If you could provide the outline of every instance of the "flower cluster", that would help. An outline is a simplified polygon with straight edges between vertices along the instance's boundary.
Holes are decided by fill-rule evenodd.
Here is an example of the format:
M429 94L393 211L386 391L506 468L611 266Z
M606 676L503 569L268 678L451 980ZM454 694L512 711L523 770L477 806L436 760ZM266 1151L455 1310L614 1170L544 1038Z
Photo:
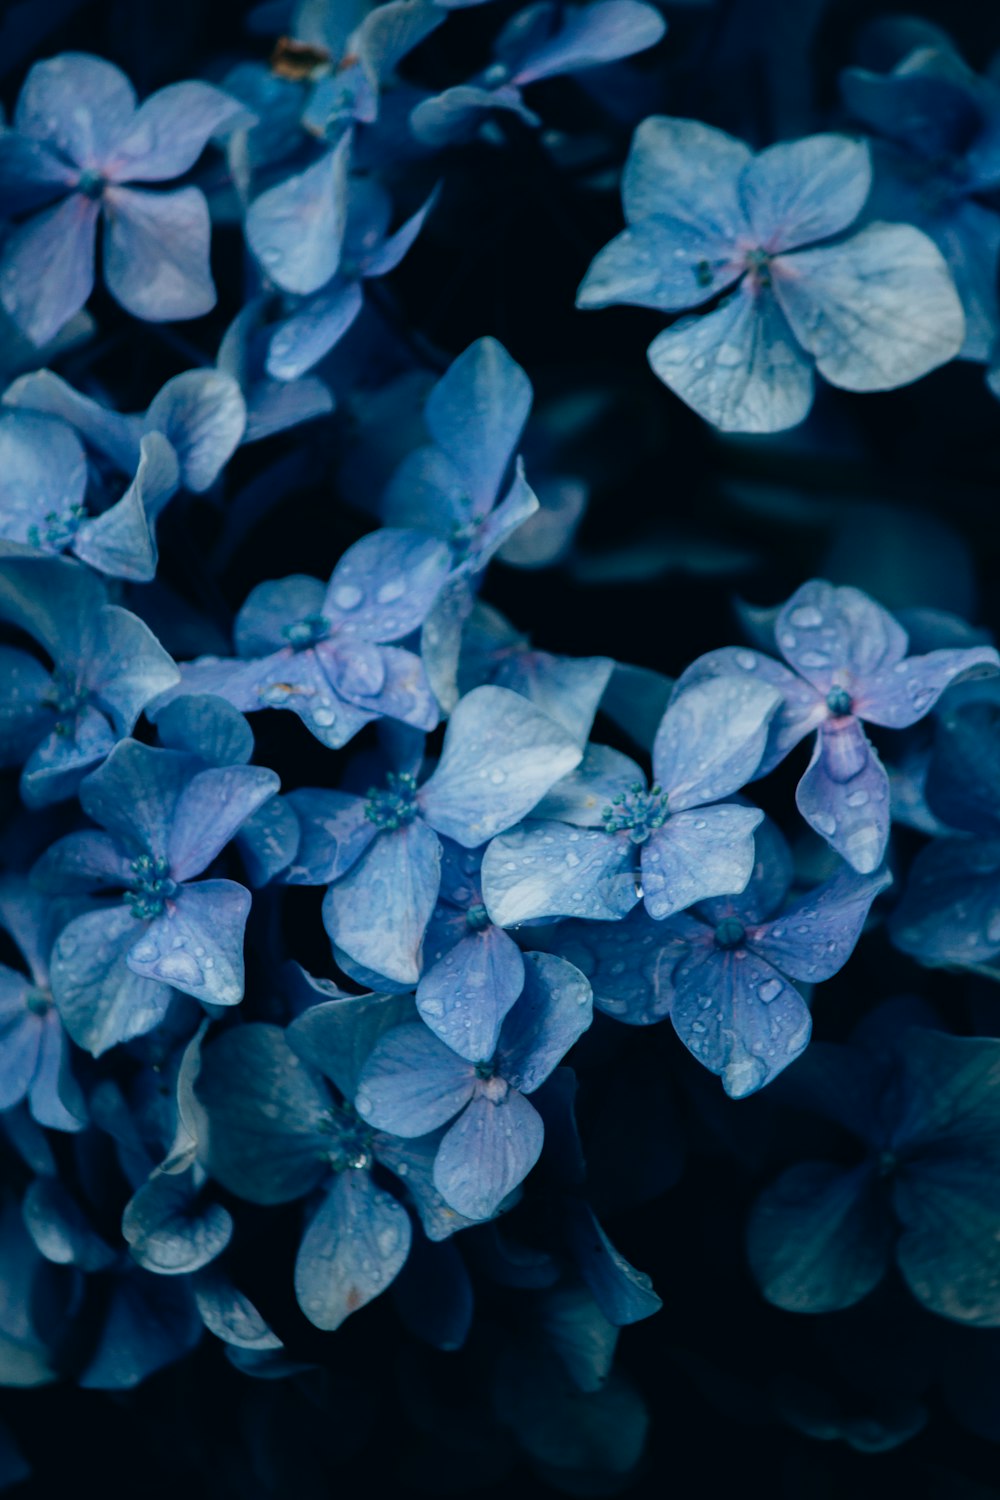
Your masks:
M1000 977L1000 656L965 599L919 592L955 535L945 524L826 494L807 520L795 464L861 450L855 394L906 388L954 360L987 366L1000 345L1000 91L968 69L942 33L900 21L843 81L844 114L757 150L717 124L663 114L673 35L651 0L477 4L475 0L304 0L254 9L245 47L204 59L211 80L167 81L142 101L115 61L69 48L27 63L0 151L0 759L5 826L0 838L0 1384L125 1392L172 1368L236 1371L261 1422L247 1494L326 1493L329 1454L299 1478L282 1435L289 1410L342 1414L337 1351L360 1323L385 1368L413 1355L402 1401L435 1470L451 1455L463 1400L474 1430L463 1463L529 1461L543 1483L573 1494L614 1493L639 1472L649 1419L640 1386L614 1364L620 1330L657 1313L670 1288L631 1264L649 1244L632 1226L681 1178L684 1146L740 1164L755 1311L838 1312L904 1293L947 1326L1000 1329L1000 1047L995 1020L938 1008L933 969L978 986ZM503 336L483 260L499 252L467 222L500 182L529 184L556 227L575 210L551 318L597 340L601 321L576 311L627 303L663 315L649 345L650 379L625 321L626 375L547 359L549 305L537 303L538 336ZM836 532L822 556L799 538L776 567L676 525L621 548L641 403L681 442L691 423L720 466L714 513L723 532L734 514ZM888 1380L859 1416L775 1382L767 1415L810 1433L891 1448L923 1426ZM708 607L674 610L665 573L693 597L750 570L775 607L739 606L745 644ZM443 1393L420 1360L426 1347L464 1360L464 1392ZM0 1424L0 1489L25 1473L16 1435ZM612 230L619 171L626 226L601 247L595 198ZM469 326L461 281L480 270L481 321ZM542 625L537 647L496 605ZM890 512L892 548L865 538ZM684 1211L656 1235L685 1240Z

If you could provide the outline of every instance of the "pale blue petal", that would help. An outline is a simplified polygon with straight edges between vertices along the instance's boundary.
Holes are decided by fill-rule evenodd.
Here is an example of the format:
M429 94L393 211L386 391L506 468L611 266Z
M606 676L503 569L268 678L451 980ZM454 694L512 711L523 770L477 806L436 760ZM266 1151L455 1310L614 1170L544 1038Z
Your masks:
M375 1128L405 1138L424 1136L452 1119L472 1099L477 1079L472 1064L454 1053L421 1022L395 1027L379 1040L361 1071L355 1103L358 1113Z
M796 804L805 820L859 873L868 874L880 867L888 844L890 821L889 781L886 772L856 719L828 720L817 736L813 757L796 790Z
M250 894L241 886L228 880L211 880L181 887L166 905L164 914L154 919L129 950L126 958L131 971L146 978L170 985L208 1004L231 1005L242 1000L244 987L243 936L251 901Z
M246 719L225 700L217 696L182 694L170 699L165 706L154 713L157 733L163 747L196 755L211 766L241 765L248 762L253 752L253 736Z
M249 883L254 888L266 885L289 867L298 849L300 833L298 819L284 797L275 796L270 799L242 825L236 840Z
M654 778L667 795L670 811L674 813L731 795L752 779L759 765L767 742L769 725L782 703L778 690L765 681L743 674L739 676L712 678L675 694L662 720L653 747Z
M134 1194L125 1207L122 1219L122 1233L134 1259L146 1270L163 1275L186 1275L199 1270L219 1256L229 1243L233 1232L233 1218L221 1204L199 1198L192 1170L176 1174L156 1173Z
M543 1122L531 1103L514 1089L496 1101L480 1092L442 1138L434 1164L433 1183L449 1205L469 1220L479 1221L493 1216L503 1201L526 1177L541 1155L544 1132Z
M376 837L378 831L374 822L367 817L365 800L347 793L323 789L303 789L289 794L287 799L299 822L300 838L294 861L284 876L289 884L317 885L333 883L349 871Z
M515 1090L530 1094L539 1087L592 1022L593 1016L591 987L585 976L566 960L547 953L534 952L525 955L524 990L503 1025L497 1055L497 1071Z
M492 111L500 110L515 114L530 127L539 124L539 119L525 106L517 89L508 87L491 90L472 85L460 85L446 90L440 94L420 102L410 114L410 125L414 135L423 145L438 148L471 139Z
M906 728L919 720L931 709L947 686L964 674L973 672L978 668L999 668L1000 658L992 647L977 647L963 650L938 650L897 663L890 669L870 674L854 696L853 708L857 715L869 722L895 729Z
M655 338L647 352L653 372L694 411L721 430L750 433L773 433L796 426L807 416L813 401L812 361L800 348L779 305L769 291L756 291L746 282L708 314L683 318Z
M121 1042L146 1034L162 1021L174 993L168 985L143 979L127 967L126 956L142 929L127 907L120 906L80 916L68 924L54 946L51 964L51 979L54 998L66 1031L79 1046L97 1056Z
M558 724L520 695L503 688L486 685L475 689L457 703L449 722L438 767L417 795L425 817L438 831L466 847L476 847L525 816L551 786L580 762L582 750Z
M103 245L104 276L110 292L126 311L139 318L158 322L199 317L212 309L217 299L209 264L211 226L207 202L199 189L188 187L165 193L152 193L131 188L115 187L106 189L103 199L105 230Z
M34 65L28 74L19 97L14 118L15 129L30 137L46 142L81 167L101 168L132 121L137 101L130 82L118 68L104 59L84 53L66 53Z
M0 256L0 301L14 323L37 346L46 345L85 304L94 285L94 262L98 203L80 194L73 194L54 207L43 211L7 234Z
M803 251L771 264L774 293L798 341L815 357L817 369L831 384L853 391L889 390L910 383L957 356L962 347L966 328L961 304L943 256L930 239L910 224L872 224L842 244Z
M854 949L875 898L891 884L892 877L884 870L872 875L861 875L843 869L815 890L793 902L779 917L753 930L747 939L753 950L792 978L812 983L829 979L843 967Z
M130 732L145 706L178 683L180 675L176 665L149 628L139 617L116 605L107 605L89 614L84 638L87 654L83 664L83 679L100 707L111 719L119 735Z
M169 85L150 96L138 109L128 129L114 144L113 152L104 162L105 171L112 181L158 182L181 176L194 166L210 138L226 129L252 124L256 118L236 99L203 81L186 81Z
M672 815L661 829L655 830L641 850L641 881L646 910L656 919L666 918L698 902L744 890L753 871L755 857L753 833L764 817L758 809L730 804L721 804Z
M278 580L267 580L253 589L237 614L234 638L238 654L245 658L259 657L289 647L288 627L316 617L322 613L325 587L319 580L308 575L297 574Z
M822 580L813 580L801 586L780 611L775 626L777 643L785 660L823 695L835 685L860 686L871 676L894 667L907 654L907 634L891 614L862 591L848 586L834 586Z
M525 12L505 28L498 41L497 56L505 59L504 43L512 43L514 78L522 86L540 79L566 74L628 57L655 45L666 32L666 23L659 11L640 0L595 0L591 3L560 14L561 22L554 34L540 45L534 45L520 60L516 59L516 34L512 31Z
M116 746L103 765L88 778L80 793L81 804L86 814L128 846L166 858L175 808L188 782L202 768L195 757L178 752L153 748L133 740L123 740Z
M246 406L238 385L232 377L218 370L189 370L166 382L152 402L144 419L144 430L161 432L170 443L179 463L180 481L188 490L199 493L209 489L239 445L246 425Z
M387 1031L413 1019L412 997L381 994L359 995L341 994L332 999L317 1001L325 992L324 982L314 980L293 964L311 1003L287 1029L286 1038L293 1050L332 1081L346 1100L353 1101L361 1072L376 1044Z
M335 285L306 302L278 325L269 340L266 361L267 374L279 381L294 381L314 367L339 341L352 325L361 311L363 296L360 284L352 279Z
M124 888L130 883L130 861L116 840L107 834L89 830L69 834L53 843L43 854L33 868L31 874L32 884L40 891L48 893L90 892L101 888Z
M646 778L640 767L626 755L606 745L588 745L579 766L555 784L537 805L534 815L541 819L555 819L582 827L600 827L616 796L625 795L636 785L646 790Z
M143 437L140 462L134 479L120 500L100 515L83 523L76 532L72 548L77 556L100 572L135 582L149 582L155 575L157 564L157 547L150 522L177 489L179 476L176 458L170 444L157 433Z
M339 1327L351 1313L370 1302L391 1284L407 1259L411 1238L410 1220L403 1206L383 1190L374 1185L368 1172L347 1170L336 1178L307 1227L295 1263L295 1291L300 1308L313 1325L329 1332Z
M316 650L317 657L341 698L372 717L396 720L421 730L429 731L436 727L441 717L440 707L431 687L424 661L412 651L385 645L365 649L369 643L356 640L342 645L337 653L343 668L339 673L332 669L331 660L336 660L332 643L320 643ZM378 663L379 687L368 693L363 677L354 669L366 665L365 656Z
M472 1061L492 1058L503 1021L523 989L525 968L521 953L510 937L495 926L467 935L423 974L416 992L417 1009L427 1026L457 1054Z
M494 839L485 850L482 869L483 899L492 921L504 928L527 921L563 916L602 921L623 917L639 900L636 848L626 836L606 833L603 829L579 829L563 823L533 820Z
M349 872L329 888L323 903L323 921L332 942L358 963L399 983L416 983L420 976L423 935L437 899L440 877L441 847L435 833L417 818L397 830L381 834Z
M757 1201L749 1224L747 1248L751 1268L766 1300L789 1311L813 1313L830 1312L855 1305L879 1283L889 1266L893 1228L883 1190L866 1165L851 1171L822 1162L803 1162L783 1174Z
M760 247L771 253L787 251L831 237L848 227L858 216L870 192L872 177L871 155L867 143L839 135L824 133L773 146L757 155L741 175L741 199Z
M208 768L196 775L185 788L176 804L168 841L168 856L174 880L184 881L201 872L231 840L247 818L265 803L278 789L280 783L276 773L264 767L234 765Z
M225 1272L215 1263L199 1271L193 1283L194 1293L198 1310L207 1329L228 1345L251 1350L273 1350L282 1348L281 1340L274 1334L250 1300L231 1282Z
M568 1242L580 1273L605 1316L614 1327L627 1326L652 1315L662 1307L662 1300L654 1290L649 1276L633 1267L611 1242L590 1207L580 1198L567 1205Z
M692 663L677 680L675 692L678 696L697 683L716 677L740 677L747 673L775 688L781 694L782 702L770 722L767 746L753 779L764 776L774 769L806 734L818 726L827 715L826 705L819 690L780 663L756 650L731 647L709 652Z
M49 514L72 523L72 510L82 504L87 484L86 460L82 446L72 429L58 421L29 412L0 410L0 470L3 474L3 509L0 515L0 530L7 539L43 546Z
M82 1091L72 1071L69 1046L57 1011L51 1010L43 1019L40 1048L35 1074L31 1082L28 1097L32 1118L45 1128L77 1133L87 1123L88 1111Z
M502 659L492 676L493 683L520 693L555 720L581 745L585 744L615 665L608 657L576 658L552 655L541 651L524 651Z
M335 568L326 592L323 609L338 632L377 642L392 642L412 633L426 618L448 573L451 561L446 547L437 540L418 531L384 528L363 538L345 552Z
M114 746L116 737L104 716L92 707L85 707L69 719L64 719L37 745L25 763L20 784L21 795L27 806L37 808L73 795L85 775L107 755Z
M86 444L106 456L122 473L134 473L139 461L139 421L136 417L119 413L80 393L51 370L43 369L25 374L12 383L3 394L3 404L62 419L77 431Z
M246 223L247 241L269 277L283 290L301 295L315 292L332 278L339 266L347 213L347 179L351 137L348 131L333 150L326 152L316 163L258 196L249 208Z
M0 766L19 766L35 746L53 727L54 715L46 700L52 676L34 657L8 646L0 646Z
M433 439L458 471L479 515L486 513L498 494L503 478L516 452L532 403L532 390L527 375L494 338L483 338L470 345L453 363L432 390L425 406L425 421Z
M642 219L612 239L594 258L577 293L577 306L585 309L600 308L615 304L632 304L664 311L682 311L699 306L734 284L746 269L730 232L710 221L691 223L659 213L656 217Z
M719 233L730 239L748 227L740 203L738 189L740 174L753 155L747 146L722 131L695 120L652 116L643 121L636 130L623 176L622 193L626 217L631 224L657 214L675 217L693 224L718 225Z

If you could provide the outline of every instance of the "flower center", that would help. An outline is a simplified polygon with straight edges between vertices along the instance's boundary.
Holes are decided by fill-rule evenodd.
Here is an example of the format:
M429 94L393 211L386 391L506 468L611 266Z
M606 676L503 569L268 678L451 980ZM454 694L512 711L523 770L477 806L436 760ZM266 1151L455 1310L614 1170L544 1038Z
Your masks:
M417 785L415 776L410 773L388 773L386 789L369 788L365 808L365 816L380 830L392 831L414 819L417 811L415 800Z
M736 917L725 917L717 926L714 933L716 945L724 949L733 949L743 944L746 935L744 925Z
M321 614L314 614L306 617L283 628L282 635L295 649L304 649L324 638L329 633L330 625L329 619Z
M50 511L45 514L43 525L31 525L27 531L27 539L30 545L42 549L59 551L65 549L72 541L80 524L86 517L87 512L83 504L77 503L62 512Z
M669 816L666 793L656 784L648 793L640 782L632 784L627 793L619 793L602 812L604 831L608 833L626 833L633 844L643 844L654 831L663 826Z
M748 251L746 258L746 269L750 277L758 287L767 287L771 286L770 254L759 248Z
M52 674L43 702L58 716L54 732L68 737L73 731L72 721L89 698L91 694L63 669L57 667Z
M337 1108L330 1116L326 1127L335 1139L328 1149L327 1158L333 1170L338 1172L350 1169L363 1170L371 1166L373 1161L372 1132L354 1112L346 1108Z
M77 190L85 196L96 201L102 195L105 185L105 179L101 172L93 168L88 168L82 172L77 185Z
M26 993L26 1008L32 1013L39 1016L44 1016L52 1006L52 997L48 991L33 987Z
M466 913L466 926L473 932L484 931L490 924L490 919L484 905L478 904L469 908Z
M844 687L835 687L827 694L826 705L829 711L833 716L842 717L850 714L852 709L852 701L850 695Z
M148 920L161 916L165 909L166 901L176 893L177 886L169 874L169 864L165 858L142 855L132 861L130 869L132 878L124 899L135 919Z

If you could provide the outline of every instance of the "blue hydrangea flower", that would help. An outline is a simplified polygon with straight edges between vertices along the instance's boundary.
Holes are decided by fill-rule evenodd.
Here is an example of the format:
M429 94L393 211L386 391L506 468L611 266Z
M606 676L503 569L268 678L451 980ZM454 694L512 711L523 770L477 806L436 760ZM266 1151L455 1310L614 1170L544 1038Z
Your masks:
M448 549L424 533L386 528L362 539L343 554L327 585L304 574L262 584L253 590L237 616L235 628L237 659L202 658L181 668L184 693L220 695L244 713L271 707L294 711L316 738L332 749L345 745L366 723L385 716L426 730L438 723L439 711L419 657L395 643L415 632L427 616L450 569Z
M851 66L841 76L841 92L850 114L883 139L875 143L875 205L880 215L913 223L933 238L947 261L963 303L967 325L962 357L984 361L990 358L1000 327L996 282L1000 249L1000 217L990 200L1000 183L1000 90L991 78L977 76L943 40L936 46L925 43L906 53L887 74Z
M995 1185L1000 1159L1000 1042L990 1038L953 1037L920 1025L894 1031L877 1049L815 1044L787 1078L801 1104L842 1126L864 1146L864 1158L854 1166L819 1160L802 1162L786 1171L757 1201L749 1226L748 1247L751 1266L766 1298L786 1310L814 1313L849 1307L871 1292L894 1260L912 1294L924 1307L946 1318L983 1327L1000 1326L1000 1230Z
M52 950L52 991L70 1036L96 1055L124 1040L143 1034L162 1020L175 988L212 1005L233 1005L243 997L243 934L251 897L243 887L229 880L194 881L233 837L245 820L278 789L278 776L263 767L235 765L207 768L198 757L125 739L79 789L84 812L103 830L70 834L53 845L34 868L33 879L42 889L61 891L121 890L123 899L70 921Z
M298 851L284 878L291 883L328 884L322 917L333 945L358 965L397 984L416 985L421 973L421 946L441 885L442 835L467 849L478 848L503 829L517 823L580 758L581 750L559 725L519 695L502 688L484 685L463 697L450 718L439 763L427 779L418 783L419 755L363 797L336 791L302 791L288 796L302 827Z
M860 874L878 869L886 852L890 821L889 783L885 770L861 727L864 722L898 730L913 725L927 714L949 683L973 669L1000 666L1000 658L992 647L941 649L908 658L908 634L893 616L861 591L816 580L803 585L778 612L774 630L777 647L788 667L753 649L725 648L700 657L679 679L678 690L718 677L752 677L774 685L784 700L771 725L768 745L757 774L766 775L806 734L818 729L812 759L797 788L796 803L805 820Z
M916 856L901 900L893 914L890 928L895 945L928 966L955 966L996 974L1000 945L1000 736L997 693L984 693L941 716L927 772L926 791L929 815L939 820L929 831L940 833ZM969 684L982 692L992 684Z
M203 82L183 82L161 89L138 108L130 81L111 63L86 53L67 53L34 65L20 91L12 129L0 134L0 182L7 212L25 217L5 240L0 260L0 300L11 317L37 345L46 342L84 305L93 287L97 218L104 222L104 274L110 293L133 316L154 321L197 317L209 311L217 300L209 268L210 223L207 202L197 187L154 193L129 184L170 182L192 168L210 137L247 118L242 105L221 91Z
M259 296L249 300L235 317L221 340L217 354L217 369L235 379L242 393L247 415L242 442L251 443L328 414L334 409L335 400L328 386L317 377L304 377L289 382L269 378L266 369L268 338L266 323L267 297Z
M724 431L773 432L801 423L812 406L815 369L832 384L851 391L886 390L914 381L959 353L965 334L963 311L945 262L932 240L909 224L870 224L851 236L826 243L851 228L865 204L872 182L868 146L838 135L821 135L771 147L755 156L742 142L697 121L652 117L638 126L624 171L622 190L628 228L596 256L578 292L578 305L587 309L628 302L675 314L701 308L658 335L647 352L655 374L700 415Z
M108 603L104 587L94 574L66 560L19 557L0 558L0 618L28 632L51 658L52 668L20 649L0 645L0 708L0 764L23 766L19 788L26 803L33 808L71 796L81 781L135 725L145 706L179 681L177 668L145 624L128 610Z
M666 32L666 22L657 10L639 0L592 0L588 4L566 7L542 0L513 15L499 34L494 49L494 62L468 82L419 103L410 116L413 132L425 145L440 147L470 138L494 111L512 113L529 126L539 125L540 119L523 102L522 89L540 80L573 74L632 56L657 44Z
M650 915L660 920L700 900L744 889L754 865L753 833L763 816L759 809L722 801L743 787L756 772L768 738L768 726L781 701L768 683L730 677L701 683L675 697L660 723L653 749L654 786L648 789L641 769L625 755L601 746L590 747L581 765L543 799L528 823L496 838L484 854L482 872L484 902L492 920L503 926L562 915L609 921L623 916L642 898Z
M52 999L49 971L50 952L59 928L73 911L33 890L24 879L9 874L0 879L0 924L11 935L24 957L28 975L0 964L0 1112L25 1100L35 1121L48 1128L76 1132L87 1122L86 1104L72 1071L66 1038Z
M404 1024L387 1033L374 1048L359 1076L355 1104L359 1114L375 1127L405 1138L425 1136L448 1124L434 1160L434 1183L444 1200L472 1221L489 1218L528 1174L541 1153L544 1129L539 1113L528 1100L593 1019L590 988L583 976L564 960L545 954L526 954L524 989L500 1028L496 1052L475 1062L456 1054L421 1024Z

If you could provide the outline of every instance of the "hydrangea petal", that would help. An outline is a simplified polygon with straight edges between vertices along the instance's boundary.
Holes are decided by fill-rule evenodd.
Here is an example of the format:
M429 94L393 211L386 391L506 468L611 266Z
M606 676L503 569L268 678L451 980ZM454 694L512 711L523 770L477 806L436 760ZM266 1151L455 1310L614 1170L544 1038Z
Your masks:
M235 765L209 768L195 775L183 791L176 805L169 836L168 855L172 875L175 880L184 881L201 872L231 840L247 818L276 792L280 784L276 773L264 767Z
M86 624L87 659L83 671L84 681L99 706L111 719L118 733L129 733L145 706L178 683L180 674L176 665L149 628L138 616L116 605L106 605L91 614Z
M397 1026L378 1041L360 1074L355 1104L358 1113L377 1129L406 1138L424 1136L452 1119L471 1100L477 1079L472 1064L454 1053L421 1022Z
M193 167L210 137L224 129L251 122L254 116L236 99L203 81L189 81L169 85L153 94L139 107L128 129L115 143L112 157L103 164L108 177L115 182L129 181L158 182L181 176Z
M7 646L0 646L0 765L17 766L23 761L37 742L49 732L53 723L53 713L46 700L51 681L49 672L32 656Z
M775 768L804 736L821 723L827 712L825 703L816 688L780 663L758 651L745 648L722 648L701 656L685 670L677 681L675 691L678 696L696 683L723 676L741 676L748 673L774 687L781 695L782 701L770 723L767 746L753 779L761 778Z
M253 658L288 648L288 627L322 614L325 586L317 579L309 575L297 574L277 580L268 580L259 584L250 592L238 613L234 633L236 649L241 657Z
M313 1325L326 1331L337 1329L352 1312L369 1303L391 1284L407 1259L411 1238L410 1220L403 1206L387 1192L375 1186L367 1172L349 1170L338 1175L309 1224L301 1242L295 1264L295 1291L300 1308Z
M259 195L249 207L246 222L247 241L268 275L282 290L303 295L313 293L330 281L339 267L347 214L347 177L351 137L348 131L333 150L326 152L317 162Z
M363 294L358 281L348 280L333 286L306 302L278 325L269 340L266 361L267 373L278 381L295 381L311 369L330 352L352 325L363 307Z
M152 982L137 975L127 966L126 955L138 936L139 926L128 907L120 906L76 917L63 931L53 949L51 969L52 991L63 1023L72 1040L97 1057L111 1047L151 1031L164 1017L174 993L168 985Z
M36 346L46 345L85 304L94 285L94 262L98 203L80 194L73 194L57 205L38 214L6 235L0 267L0 301L14 323Z
M44 141L82 168L100 169L133 118L136 101L134 92L126 76L110 62L89 54L70 52L38 63L30 69L21 91L14 116L14 128L33 139Z
M521 693L555 720L583 746L586 742L614 669L614 663L606 657L572 658L536 651L525 651L502 660L492 675L493 684Z
M796 804L805 820L861 875L876 870L883 860L888 842L890 819L889 781L886 772L856 719L828 720L818 734L812 759L796 789Z
M841 870L821 886L794 902L775 919L753 930L749 939L754 951L792 978L812 983L829 979L841 969L853 951L875 898L891 884L891 875L884 870L872 875L859 875L849 870Z
M392 996L384 994L357 995L337 994L331 999L318 999L330 991L327 982L314 980L296 965L300 985L305 986L310 1004L287 1029L286 1038L293 1050L332 1081L346 1100L353 1101L361 1072L376 1044L386 1032L403 1023L413 1021L413 1003L410 995Z
M525 955L523 992L503 1024L497 1055L497 1070L512 1087L523 1093L531 1093L539 1087L592 1022L593 1016L591 987L584 975L565 959L546 953L534 952Z
M580 764L552 787L537 805L535 815L539 818L560 820L582 827L602 827L606 813L616 796L624 796L637 784L645 788L645 777L639 766L629 757L605 745L588 745Z
M45 1128L77 1133L88 1121L87 1105L81 1089L72 1071L67 1040L57 1012L53 1009L42 1020L38 1061L28 1094L31 1116Z
M492 1058L503 1021L520 994L524 984L525 966L519 950L508 935L494 926L465 937L422 976L416 992L416 1005L425 1024L458 1055L473 1061Z
M759 153L743 172L740 186L742 201L749 221L762 248L771 253L792 250L832 236L847 228L858 216L870 192L872 180L871 156L867 143L836 134L820 134L773 146Z
M542 1120L530 1102L514 1089L497 1102L479 1093L443 1137L434 1164L433 1182L447 1203L466 1218L477 1221L492 1217L508 1194L524 1180L541 1155L544 1132Z
M62 423L32 413L16 411L0 411L0 463L4 477L3 510L0 526L7 539L30 543L46 530L46 519L51 513L62 520L83 502L87 481L86 459L82 446L73 430Z
M861 590L846 586L835 586L823 580L813 580L800 587L779 612L775 625L776 641L786 661L820 693L826 694L845 674L848 685L862 687L871 676L891 669L905 656L908 642L906 632L890 613Z
M28 997L31 986L26 977L0 965L0 1110L10 1109L27 1095L37 1064L41 1041L41 1020L28 1007Z
M800 347L781 308L769 291L756 291L746 282L708 314L684 318L657 336L647 350L650 364L656 376L693 410L722 431L769 433L793 428L806 418L813 401L812 362Z
M122 888L128 885L131 871L130 862L117 841L107 834L90 830L84 830L69 834L53 843L43 854L32 869L31 882L39 891L55 893L87 892L102 888Z
M625 836L606 833L603 829L578 829L557 821L532 821L495 838L484 853L482 874L484 903L493 922L504 928L528 921L565 915L601 921L623 917L639 900L635 848Z
M525 816L555 782L579 764L582 751L559 725L517 693L487 684L472 691L459 701L451 715L438 767L417 794L426 819L440 832L466 847L476 847Z
M633 1267L611 1242L590 1207L580 1198L567 1204L567 1235L570 1248L582 1276L603 1313L614 1327L627 1326L652 1315L662 1307L662 1300L654 1290L649 1276Z
M718 225L720 236L731 240L746 224L738 194L739 175L753 156L748 146L720 130L695 120L652 116L643 121L636 130L623 175L622 192L626 218L631 224L659 214L696 224L705 223Z
M241 886L228 880L209 880L181 887L166 905L164 914L155 918L129 950L126 961L133 972L151 980L166 983L211 1005L233 1005L242 999L244 987L243 936L251 901L250 894Z
M889 670L877 671L867 677L860 691L855 694L853 708L858 715L869 722L895 729L907 728L924 716L936 702L947 686L962 675L979 667L1000 667L1000 658L992 647L977 647L961 650L938 650L897 663Z
M987 964L1000 952L1000 840L994 837L971 840L960 838L939 838L920 851L912 866L905 891L891 918L891 932L895 945L928 966Z
M871 224L842 244L801 251L772 265L774 293L797 339L815 358L818 371L833 384L852 391L888 390L910 383L958 355L965 337L964 313L945 261L931 239L909 224Z
M122 1233L135 1260L147 1270L163 1275L184 1275L196 1272L216 1258L228 1245L233 1233L233 1218L222 1205L211 1201L199 1201L191 1170L177 1174L156 1173L132 1195L123 1213Z
M673 995L672 974L677 962L688 953L688 930L700 937L703 926L686 918L682 929L676 921L656 922L639 906L622 921L572 921L562 923L548 942L548 949L569 961L586 976L592 987L594 1007L628 1025L651 1025L668 1016Z
M131 188L115 187L106 189L103 200L105 231L103 251L105 278L110 292L126 311L139 318L155 322L201 317L215 306L216 294L209 265L210 221L207 203L201 191L191 186L166 193L152 193Z
M495 338L483 338L470 345L453 363L431 391L425 407L425 421L433 439L459 473L479 515L484 514L498 494L505 473L512 460L531 407L532 391L527 375Z
M712 678L675 694L661 722L653 747L654 778L667 794L669 809L674 813L731 795L751 780L759 765L767 740L769 724L782 702L778 691L768 683L746 676Z
M400 983L415 984L420 977L420 957L423 935L437 899L440 877L441 847L436 835L417 818L394 831L381 833L352 868L328 889L323 905L323 921L332 942L360 965Z
M116 746L103 765L88 778L80 793L81 803L88 816L130 847L162 857L167 856L174 813L180 797L191 777L201 769L196 758L179 752L156 749L132 740L123 740Z
M175 493L178 482L178 469L175 455L168 442L156 433L143 438L141 458L135 478L119 501L100 515L83 523L76 532L73 549L80 558L98 571L134 582L149 582L156 574L157 548L150 522L153 515Z
M231 376L218 370L188 370L166 382L149 407L144 420L144 428L162 433L176 454L182 485L197 494L208 490L239 445L246 425L246 406L238 385Z
M764 1086L804 1050L811 1032L811 1016L800 994L782 979L770 965L748 949L721 950L714 946L707 950L698 950L678 965L673 975L674 991L671 1016L676 1033L698 1061L721 1077L728 1095L740 1099Z
M745 269L735 250L731 236L714 224L691 223L661 214L634 224L614 238L595 256L577 293L577 307L589 309L624 303L670 312L696 308L736 283Z
M437 540L418 531L384 528L361 539L345 552L332 573L322 608L340 633L378 642L392 642L409 634L424 621L447 575L450 561L447 549Z

